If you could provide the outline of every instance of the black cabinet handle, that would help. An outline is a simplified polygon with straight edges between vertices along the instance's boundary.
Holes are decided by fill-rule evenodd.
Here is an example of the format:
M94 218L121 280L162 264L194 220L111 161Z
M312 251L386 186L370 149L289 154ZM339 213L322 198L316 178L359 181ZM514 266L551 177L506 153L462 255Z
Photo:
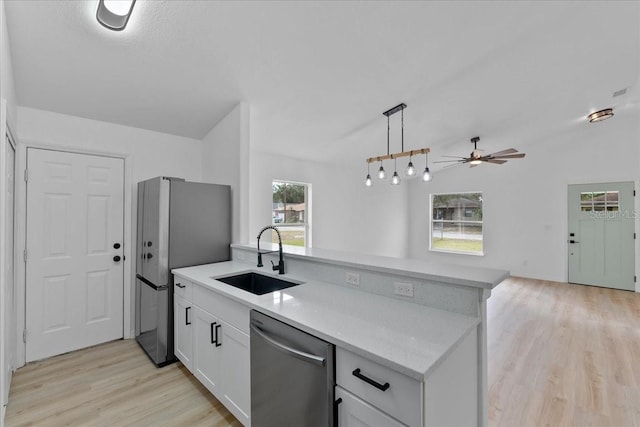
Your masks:
M190 326L191 322L189 319L189 314L191 307L186 307L185 310L185 324Z
M334 427L338 427L339 414L338 409L339 404L341 404L343 400L341 399L343 398L338 398L334 403L334 409L333 407L334 414L333 412L334 422Z
M185 288L186 286L187 285L183 285L180 283L176 283L175 285L180 288Z
M361 380L371 385L384 392L388 389L389 389L390 385L387 381L385 384L381 384L372 379L365 376L365 375L361 374L361 370L362 369L358 368L351 373L355 376Z
M214 322L210 324L210 332L211 344L217 344L216 340L214 338L214 329L217 323L218 322Z
M215 343L216 347L220 347L222 345L220 341L219 340L219 331L222 325L221 324L217 324L215 327Z
M116 256L113 257L113 261L115 262L119 262L121 259L121 257L116 255Z

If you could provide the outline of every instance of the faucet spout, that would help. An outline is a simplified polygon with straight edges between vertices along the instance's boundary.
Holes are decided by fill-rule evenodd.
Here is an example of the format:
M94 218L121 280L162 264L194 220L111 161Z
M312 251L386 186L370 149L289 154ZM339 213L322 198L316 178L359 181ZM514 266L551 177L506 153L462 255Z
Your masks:
M266 230L271 229L275 231L278 237L279 249L278 248L279 256L279 260L278 265L275 265L272 260L272 268L275 272L277 270L279 274L285 274L283 255L283 251L281 235L279 230L274 226L270 225L261 229L257 237L257 244L258 260L257 267L263 267L262 258L262 254L276 252L274 251L260 251L260 239L262 235Z

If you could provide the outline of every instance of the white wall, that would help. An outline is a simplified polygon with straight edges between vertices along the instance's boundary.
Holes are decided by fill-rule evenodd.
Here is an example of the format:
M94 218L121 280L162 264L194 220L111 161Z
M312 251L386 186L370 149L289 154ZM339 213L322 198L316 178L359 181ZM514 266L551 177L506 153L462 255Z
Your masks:
M250 133L250 111L248 103L240 103L206 135L202 141L202 180L206 182L230 185L232 189L232 242L248 243L248 218L249 188L248 176Z
M125 337L132 337L134 325L134 282L135 267L134 263L136 227L137 182L146 179L161 175L179 177L195 181L201 181L201 141L193 139L55 113L30 108L18 107L18 138L20 142L18 170L22 170L26 164L25 155L27 146L58 148L73 151L110 154L125 157L125 253L128 261L125 265L125 307L129 307L125 312ZM24 218L25 188L23 180L18 180L18 212L16 216L19 242L23 245L25 229ZM23 266L18 275L18 283L24 286L24 270ZM22 298L18 303L24 307L24 289L22 289ZM23 361L24 354L20 353L18 359ZM19 246L18 253L24 248Z
M15 351L15 346L9 342L12 335L9 331L15 330L16 314L14 310L5 310L8 304L12 304L9 289L14 285L6 280L7 262L6 255L11 256L7 251L4 232L5 228L6 191L7 179L5 168L5 137L7 124L11 125L11 131L16 132L15 120L16 116L16 99L11 56L8 35L4 1L0 0L0 154L0 208L2 215L0 219L0 307L4 307L0 316L0 427L4 424L5 404L5 395L8 391L8 385L11 379L11 371L16 356Z
M392 187L387 181L368 189L363 185L366 172L363 161L357 166L332 165L301 160L282 156L252 151L250 158L250 241L256 241L257 233L262 227L271 223L272 217L271 209L272 197L271 183L274 179L312 184L312 243L313 247L399 257L405 256L407 252L407 217L405 208L407 191L407 186Z
M627 181L634 181L638 190L640 125L637 113L629 114L620 113L610 120L595 124L584 123L577 130L553 136L521 149L527 154L524 159L511 161L503 165L484 165L471 169L466 166L458 166L437 173L430 185L416 183L410 188L409 209L410 217L409 254L412 258L436 260L451 263L507 269L514 275L558 281L567 281L567 184ZM484 202L484 235L485 257L428 252L429 193L482 191ZM518 143L514 140L513 146L518 149ZM636 252L636 259L640 258L640 252Z
M16 120L16 97L12 64L5 11L4 1L0 0L0 98L6 99L7 105L7 110L9 115L12 120Z

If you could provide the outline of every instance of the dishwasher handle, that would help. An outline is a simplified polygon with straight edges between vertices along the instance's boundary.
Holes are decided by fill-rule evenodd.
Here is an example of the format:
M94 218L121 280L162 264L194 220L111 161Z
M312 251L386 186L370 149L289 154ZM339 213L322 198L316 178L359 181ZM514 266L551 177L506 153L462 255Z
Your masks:
M253 332L254 332L268 343L279 350L284 352L304 361L315 364L319 366L325 366L326 362L326 358L301 351L293 348L289 346L277 341L269 336L263 331L253 324L249 324Z

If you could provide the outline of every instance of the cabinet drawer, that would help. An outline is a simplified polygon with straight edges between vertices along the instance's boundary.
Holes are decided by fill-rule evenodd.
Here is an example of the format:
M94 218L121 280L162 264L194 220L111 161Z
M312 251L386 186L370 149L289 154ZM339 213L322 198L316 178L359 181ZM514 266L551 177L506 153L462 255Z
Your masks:
M174 276L174 296L179 296L185 299L186 301L191 302L192 300L192 292L193 284L189 281L179 276Z
M336 348L336 383L345 389L402 422L410 426L420 426L422 421L422 383L398 372L341 348ZM388 384L385 391L366 381L368 380L374 382L381 386Z
M195 305L223 320L243 332L249 335L249 307L245 306L203 286L195 285L193 288L193 300Z

